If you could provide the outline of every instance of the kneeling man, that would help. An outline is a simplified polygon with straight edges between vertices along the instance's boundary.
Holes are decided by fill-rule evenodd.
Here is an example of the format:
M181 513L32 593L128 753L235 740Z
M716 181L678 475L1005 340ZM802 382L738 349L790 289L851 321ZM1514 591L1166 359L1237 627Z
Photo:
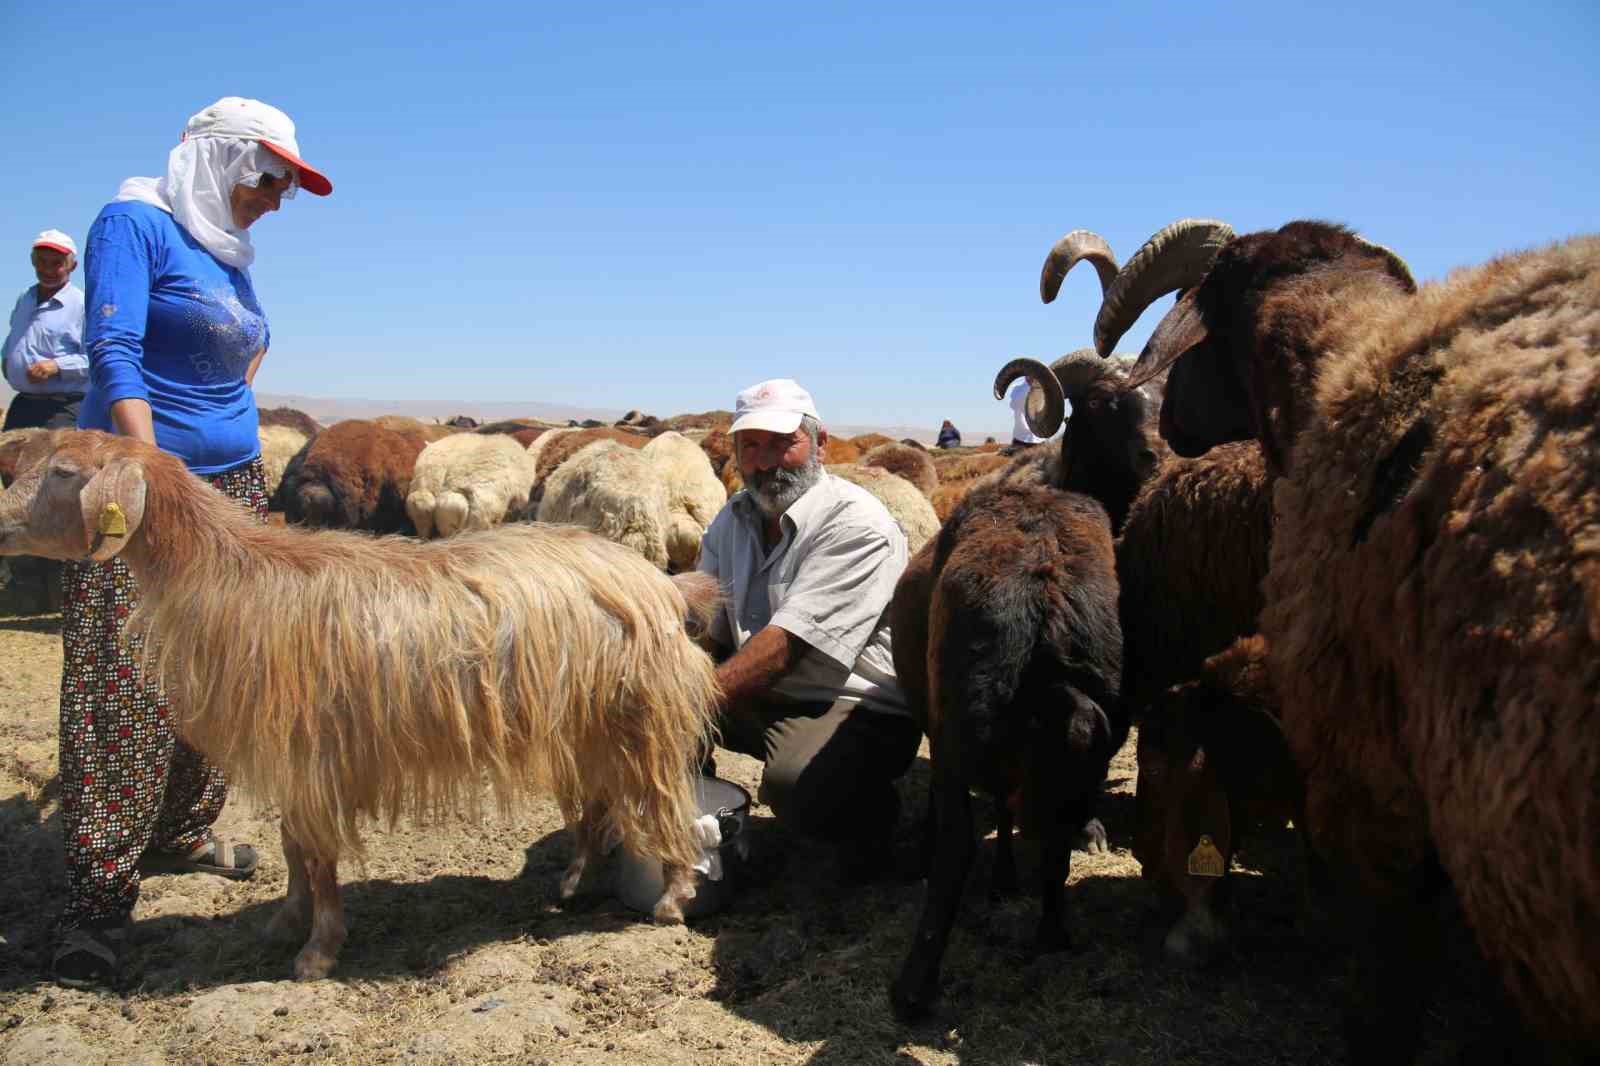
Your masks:
M717 577L729 599L711 628L725 701L718 719L724 747L763 759L765 766L759 796L785 825L839 842L847 874L860 879L882 871L899 805L892 782L909 767L921 740L895 679L886 611L908 556L904 533L879 500L856 485L825 473L821 452L828 439L809 393L791 379L775 379L752 386L738 395L731 435L745 489L732 497L704 534L699 569Z

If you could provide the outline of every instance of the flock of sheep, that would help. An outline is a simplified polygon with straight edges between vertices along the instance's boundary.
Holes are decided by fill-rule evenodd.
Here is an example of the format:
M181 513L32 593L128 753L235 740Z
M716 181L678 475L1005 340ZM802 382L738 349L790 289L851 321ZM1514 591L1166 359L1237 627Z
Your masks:
M1016 359L999 370L994 393L1027 376L1033 431L1061 439L1009 459L990 447L937 454L886 438L829 441L828 468L879 495L905 530L913 556L890 607L897 675L931 743L927 901L890 997L901 1017L921 1015L938 994L940 964L975 848L970 790L998 799L997 887L1015 887L1012 828L1041 838L1039 946L1056 950L1073 936L1064 884L1072 845L1104 846L1095 811L1113 753L1139 727L1136 857L1169 908L1168 953L1202 963L1227 941L1229 864L1240 837L1264 822L1293 823L1305 841L1309 883L1338 893L1353 948L1346 1020L1352 1062L1411 1060L1426 1010L1437 894L1451 890L1514 1010L1552 1061L1595 1061L1600 1043L1600 238L1500 258L1420 288L1398 254L1338 226L1307 221L1244 237L1209 219L1166 226L1122 267L1099 236L1074 230L1050 251L1040 282L1047 303L1077 262L1090 262L1104 287L1093 346L1053 363ZM507 799L527 787L558 795L579 847L561 889L570 896L605 840L619 835L662 860L670 875L656 917L679 918L686 888L685 779L708 732L709 668L684 630L716 597L692 572L701 532L738 483L724 412L572 428L523 421L471 428L388 418L318 428L301 414L264 411L261 432L277 509L294 525L415 536L387 538L254 527L135 442L88 435L0 446L20 480L0 501L0 551L129 559L147 599L130 624L205 751L282 804L291 893L280 924L311 931L296 972L327 973L345 933L332 866L358 844L356 817L450 804L484 770ZM186 640L197 610L228 619L239 599L286 604L305 624L209 625L206 641ZM1119 338L1156 298L1179 293L1139 357L1110 356ZM106 533L93 518L111 502L133 518L127 533ZM335 652L305 642L341 618Z

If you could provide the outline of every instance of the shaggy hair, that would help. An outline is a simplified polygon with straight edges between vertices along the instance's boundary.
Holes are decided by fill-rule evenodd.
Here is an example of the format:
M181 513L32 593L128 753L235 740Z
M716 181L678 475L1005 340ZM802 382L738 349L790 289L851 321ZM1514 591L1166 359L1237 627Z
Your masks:
M349 420L335 424L317 435L288 464L279 487L280 508L289 522L313 527L412 534L416 531L404 509L415 462L426 442L420 434L396 431L365 420Z
M548 433L536 439L530 449L535 461L535 475L530 501L536 505L543 495L546 481L554 471L579 451L597 441L608 440L632 449L641 449L650 438L608 425L589 428L580 428L564 433ZM540 446L536 453L532 446Z
M280 806L286 842L325 862L362 850L358 827L365 817L427 817L463 807L476 814L486 779L503 809L531 794L552 794L578 836L580 861L613 832L643 855L684 870L700 856L689 829L698 812L690 786L717 698L713 664L684 631L688 594L704 609L706 588L676 585L632 552L573 528L509 525L440 543L263 527L169 456L136 440L88 432L63 434L56 452L0 498L0 548L41 550L60 558L105 558L121 550L144 596L128 623L148 678L170 694L179 733L244 786ZM119 504L129 529L125 539L95 532L109 502ZM253 618L260 604L270 604L270 618Z
M1136 719L1142 719L1146 705L1169 686L1196 678L1203 662L1238 639L1256 632L1262 604L1261 582L1266 572L1272 531L1272 499L1264 460L1254 443L1234 443L1194 459L1169 458L1145 485L1130 509L1116 546L1124 649L1123 697Z
M846 464L842 465L827 464L826 469L828 473L842 478L865 489L879 499L901 528L907 539L909 553L914 554L938 533L939 521L928 499L905 479L880 468Z
M1592 948L1600 880L1600 534L1600 238L1583 237L1540 251L1503 257L1407 296L1392 266L1338 226L1295 222L1275 233L1242 236L1225 247L1192 298L1207 332L1173 367L1162 425L1194 447L1215 442L1195 433L1210 417L1182 392L1190 380L1202 392L1212 370L1237 380L1268 465L1282 474L1275 487L1276 518L1261 619L1290 747L1305 777L1307 830L1315 847L1377 913L1364 973L1379 984L1353 983L1358 1038L1414 1040L1423 1005L1414 961L1428 871L1436 862L1454 886L1475 936L1533 1029L1587 1058L1600 1049L1600 958Z
M486 529L526 510L535 468L524 447L510 435L459 433L427 445L417 458L405 507L419 537L449 537L462 530Z
M594 440L560 465L548 479L537 512L538 521L579 525L615 543L627 546L663 571L668 567L667 537L670 528L668 483L659 470L642 452L608 439Z
M903 477L926 496L932 497L939 484L939 477L931 456L923 449L896 442L876 446L861 457L860 465L880 468Z
M298 430L307 440L315 436L324 428L317 421L307 414L297 409L286 407L258 409L258 427L279 426Z
M704 532L727 501L727 494L701 447L678 432L667 431L652 439L639 453L656 467L665 482L668 496L669 522L666 547L671 569L675 571L691 571L696 565Z
M939 484L931 498L936 516L941 523L946 521L960 503L982 480L1009 465L1010 458L994 453L974 453L959 456L935 455L934 462L939 474Z
M1064 893L1072 839L1091 817L1111 759L1129 732L1117 692L1121 669L1114 558L1108 516L1096 500L1036 483L1005 484L996 480L976 489L904 571L889 609L897 677L930 739L933 765L929 827L936 853L922 918L890 996L903 1019L921 1015L937 994L940 963L975 847L967 789L980 787L1003 802L995 865L1000 884L1016 878L1010 847L1012 803L1023 827L1042 836L1041 884L1043 907L1036 940L1043 950L1060 949L1066 938Z
M258 430L261 451L260 456L264 470L266 490L270 500L275 496L289 462L311 439L298 428L286 425L270 425L263 423Z

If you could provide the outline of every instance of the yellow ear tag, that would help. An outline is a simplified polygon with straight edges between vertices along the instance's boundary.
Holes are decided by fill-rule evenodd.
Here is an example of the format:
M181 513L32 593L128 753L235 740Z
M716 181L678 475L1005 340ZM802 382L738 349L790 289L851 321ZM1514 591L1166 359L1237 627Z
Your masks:
M105 505L98 518L97 529L100 534L111 536L126 536L128 531L126 516L123 511L117 503L113 502Z
M1225 869L1223 857L1208 835L1202 835L1187 859L1187 873L1192 876L1212 878L1222 878Z

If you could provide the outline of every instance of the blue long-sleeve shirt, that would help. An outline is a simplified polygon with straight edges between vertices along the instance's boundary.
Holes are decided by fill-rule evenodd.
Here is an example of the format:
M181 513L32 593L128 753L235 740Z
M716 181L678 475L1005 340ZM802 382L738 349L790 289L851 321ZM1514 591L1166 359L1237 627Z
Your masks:
M18 393L31 394L83 393L90 375L83 341L84 293L75 285L68 283L42 303L37 299L38 285L30 286L20 296L11 313L8 332L3 348L3 374L8 384ZM40 383L27 378L28 367L43 359L54 359L59 372Z
M107 204L89 231L85 251L85 335L91 382L80 412L79 427L112 431L110 404L129 398L145 399L151 406L157 446L183 459L196 474L214 474L259 456L257 409L245 374L254 356L268 346L270 333L247 272L225 265L212 256L164 211L139 201Z

